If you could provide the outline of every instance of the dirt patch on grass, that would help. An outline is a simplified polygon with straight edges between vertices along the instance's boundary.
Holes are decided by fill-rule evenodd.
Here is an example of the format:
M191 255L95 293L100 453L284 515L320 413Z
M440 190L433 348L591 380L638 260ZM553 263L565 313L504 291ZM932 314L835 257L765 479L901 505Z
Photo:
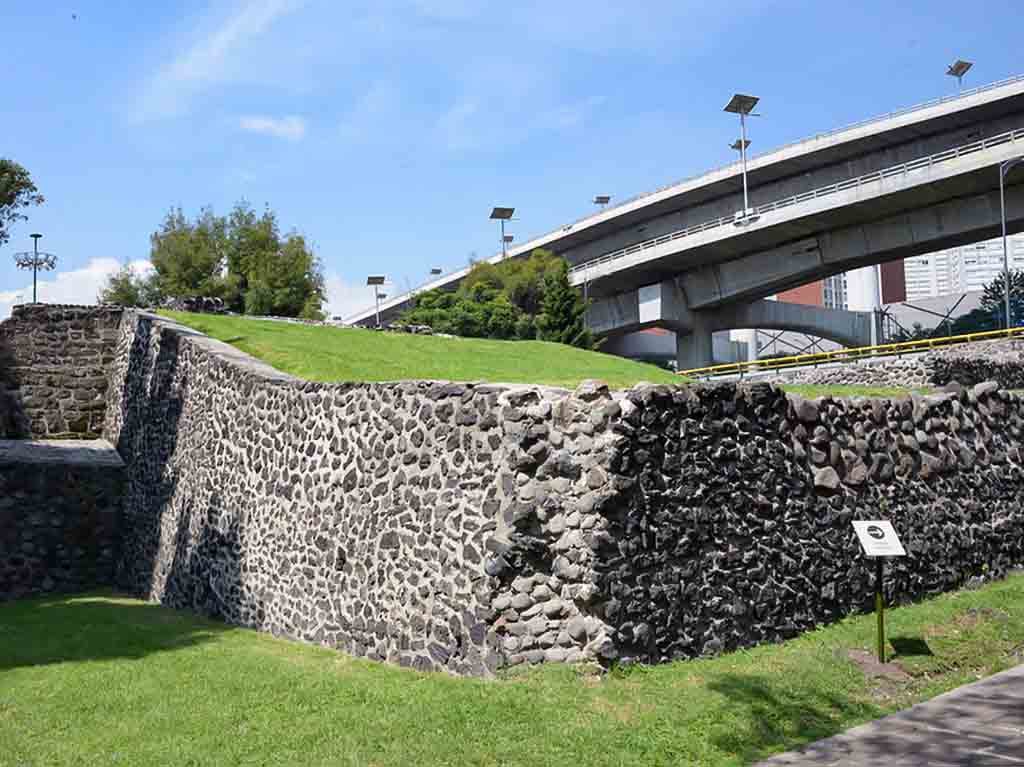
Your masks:
M868 677L874 679L882 679L897 683L909 683L913 678L897 664L892 662L881 664L874 653L862 650L849 650L846 656Z
M850 650L846 652L846 657L858 667L871 683L864 700L877 704L889 705L905 697L913 684L913 677L895 662L880 663L874 653L863 650Z

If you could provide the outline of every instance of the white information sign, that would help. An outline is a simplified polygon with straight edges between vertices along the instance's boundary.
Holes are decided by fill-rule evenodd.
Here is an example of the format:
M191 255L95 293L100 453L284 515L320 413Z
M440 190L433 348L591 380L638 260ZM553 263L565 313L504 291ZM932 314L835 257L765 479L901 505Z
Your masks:
M865 554L871 557L897 557L907 555L891 523L887 521L853 521L854 528Z

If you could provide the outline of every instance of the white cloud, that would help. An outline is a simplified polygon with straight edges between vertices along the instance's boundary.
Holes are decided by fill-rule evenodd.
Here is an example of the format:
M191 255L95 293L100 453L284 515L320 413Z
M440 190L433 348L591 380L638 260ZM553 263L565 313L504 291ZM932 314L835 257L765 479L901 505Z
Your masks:
M327 297L324 309L329 318L337 316L345 319L351 315L368 307L373 303L372 289L364 285L349 283L336 274L329 274L325 282Z
M122 263L112 258L96 258L80 269L56 273L48 280L45 275L39 279L37 289L38 297L41 302L53 304L95 304L99 293L104 286L108 277L120 269ZM29 283L24 289L9 291L0 291L0 319L9 317L13 305L32 302L32 287ZM131 261L129 265L137 274L145 274L152 271L152 265L146 260Z
M362 95L358 97L352 107L343 116L339 133L343 141L353 144L372 143L387 139L396 135L405 119L400 119L401 105L401 94L391 82L379 81L370 86Z
M202 24L206 28L187 49L151 76L144 86L136 116L141 121L180 114L185 111L193 98L212 86L230 81L241 74L247 49L282 17L300 8L304 0L249 0L240 5L234 13L210 23Z
M302 117L294 116L289 116L278 118L259 116L249 116L240 118L240 127L245 131L264 134L291 141L298 141L304 137L307 127L306 122Z

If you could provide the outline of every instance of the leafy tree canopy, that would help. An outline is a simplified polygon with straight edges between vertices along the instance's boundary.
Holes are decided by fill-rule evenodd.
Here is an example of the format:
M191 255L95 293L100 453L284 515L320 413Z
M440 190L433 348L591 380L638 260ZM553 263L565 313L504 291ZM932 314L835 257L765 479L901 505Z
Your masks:
M27 216L22 212L25 208L42 204L44 200L26 169L14 161L0 157L0 247L10 240L10 229L16 222L27 220Z
M985 286L980 307L996 317L1000 327L1005 326L1005 289L1006 281L1002 272L991 282ZM1009 275L1010 299L1010 307L1013 321L1011 325L1016 326L1024 325L1024 270L1010 270Z
M320 319L324 316L321 307L326 293L321 265L302 235L296 233L282 234L273 211L268 208L259 215L243 200L226 216L218 216L208 207L201 210L194 220L188 220L180 208L173 208L166 215L159 230L152 235L150 259L155 269L155 292L170 298L205 296L221 298L229 310L252 314L286 316Z
M433 290L418 294L413 307L402 316L404 323L430 325L435 331L468 337L486 337L502 339L530 339L539 338L594 349L595 341L583 323L586 305L579 293L569 282L567 261L548 251L538 248L527 259L511 259L495 264L487 262L475 263L456 291Z
M120 306L145 308L158 306L163 300L158 290L156 280L139 274L125 263L120 270L108 278L106 284L97 297L100 303L122 305Z

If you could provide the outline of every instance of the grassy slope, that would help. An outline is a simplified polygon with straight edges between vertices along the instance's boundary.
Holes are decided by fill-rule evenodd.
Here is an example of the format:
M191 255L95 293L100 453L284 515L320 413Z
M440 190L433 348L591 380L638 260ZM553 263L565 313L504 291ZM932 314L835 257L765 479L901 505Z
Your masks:
M603 678L567 667L548 667L493 682L420 674L221 625L145 603L101 595L21 601L0 607L0 765L291 765L637 765L674 764L737 765L832 734L1019 662L1024 644L1024 575L887 613L892 644L920 652L909 639L924 640L933 655L913 655L899 661L912 676L911 682L870 681L844 656L847 649L873 646L874 616L855 617L788 642L708 659L612 673Z
M679 384L688 380L657 367L609 355L584 351L552 343L430 337L312 326L211 315L167 312L163 314L220 340L225 341L283 371L305 379L317 381L386 381L408 379L427 379L546 384L573 388L583 379L594 378L606 381L613 388L627 388L639 382ZM833 396L898 396L908 393L901 389L859 386L823 386L787 385L782 388L808 397Z
M557 344L534 341L499 341L381 333L360 329L330 328L220 316L169 312L164 314L215 338L226 341L278 369L312 381L385 381L407 379L432 379L546 384L573 388L584 379L594 378L603 380L613 387L628 387L642 380L654 383L681 383L681 378L655 366Z

